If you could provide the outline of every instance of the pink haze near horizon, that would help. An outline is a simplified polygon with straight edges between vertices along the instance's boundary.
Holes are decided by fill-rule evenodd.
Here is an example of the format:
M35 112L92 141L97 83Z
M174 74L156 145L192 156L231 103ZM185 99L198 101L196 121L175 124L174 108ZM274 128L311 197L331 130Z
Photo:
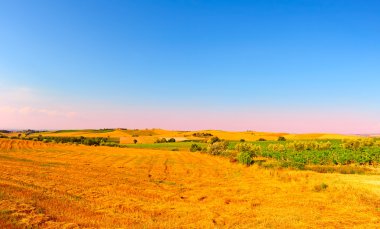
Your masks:
M312 112L294 113L262 111L258 112L253 111L245 112L199 111L158 110L148 109L125 111L109 111L105 110L91 111L80 110L78 111L66 111L42 109L37 109L29 107L14 108L10 107L0 107L0 129L89 129L112 128L130 128L134 129L157 128L176 130L198 130L213 129L235 131L247 131L245 130L276 132L301 133L331 133L354 134L363 134L378 133L380 128L380 123L376 122L376 119L364 115L356 114L349 115L335 112L330 114Z

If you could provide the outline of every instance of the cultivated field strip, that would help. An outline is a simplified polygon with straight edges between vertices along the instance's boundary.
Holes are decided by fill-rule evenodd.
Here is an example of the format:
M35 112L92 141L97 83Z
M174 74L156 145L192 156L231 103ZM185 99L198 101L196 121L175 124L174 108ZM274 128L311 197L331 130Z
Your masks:
M106 147L96 147L46 144L29 141L11 140L0 140L0 227L34 226L49 228L75 227L86 228L142 228L146 227L171 228L187 227L198 228L221 228L300 227L319 228L328 226L339 227L377 228L380 223L380 198L368 188L350 185L344 181L344 175L330 174L324 175L311 172L279 170L267 170L230 163L227 159L192 152L137 149L125 149ZM322 192L317 192L312 188L322 182L328 183L329 188Z

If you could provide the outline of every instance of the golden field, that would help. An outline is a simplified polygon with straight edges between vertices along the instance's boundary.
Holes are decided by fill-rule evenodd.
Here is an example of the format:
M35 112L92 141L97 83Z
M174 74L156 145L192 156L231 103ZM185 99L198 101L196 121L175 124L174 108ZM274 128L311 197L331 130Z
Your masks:
M0 228L23 228L28 227L51 228L326 228L380 228L380 175L370 175L321 174L309 171L295 171L283 169L263 169L256 166L247 167L236 163L231 163L228 159L204 154L181 151L167 151L143 149L79 146L59 144L44 144L40 142L16 140L0 140ZM326 189L318 189L322 183L329 185Z

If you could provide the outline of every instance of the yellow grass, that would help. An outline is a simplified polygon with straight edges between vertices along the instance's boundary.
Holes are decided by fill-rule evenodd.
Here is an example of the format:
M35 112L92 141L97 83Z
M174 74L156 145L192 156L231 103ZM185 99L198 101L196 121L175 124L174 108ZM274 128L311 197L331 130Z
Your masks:
M48 228L100 227L105 228L175 228L182 227L189 228L322 228L326 227L347 228L377 228L380 224L380 176L328 174L320 174L312 172L283 170L267 170L230 163L227 159L197 153L115 148L44 144L30 141L10 140L0 140L0 227L33 226ZM323 191L315 189L323 182L329 187Z

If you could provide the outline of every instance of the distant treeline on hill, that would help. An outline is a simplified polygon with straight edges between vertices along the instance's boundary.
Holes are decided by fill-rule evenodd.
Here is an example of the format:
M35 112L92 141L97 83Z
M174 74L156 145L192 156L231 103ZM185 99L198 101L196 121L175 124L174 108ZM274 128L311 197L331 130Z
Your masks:
M41 131L28 129L29 130L26 130L20 131L26 135L30 135L30 134L43 132L45 131ZM16 132L20 132L19 131L15 130L14 131L10 130L0 130L0 133L4 133L7 134Z
M196 137L209 137L214 136L212 134L208 133L194 133L193 136Z
M92 146L93 145L98 146L111 144L112 143L116 144L120 143L118 139L113 139L102 137L88 138L82 137L84 136L76 137L61 137L41 136L41 135L36 138L28 139L29 140L42 141L48 143L48 142L57 143L67 143L80 144Z
M41 141L47 143L65 143L80 144L92 146L118 146L119 144L119 138L107 138L103 137L87 138L82 136L78 137L63 137L44 136L40 135L37 137L18 137L14 136L12 137L8 137L4 135L0 135L0 139L1 138L20 139L25 140Z

